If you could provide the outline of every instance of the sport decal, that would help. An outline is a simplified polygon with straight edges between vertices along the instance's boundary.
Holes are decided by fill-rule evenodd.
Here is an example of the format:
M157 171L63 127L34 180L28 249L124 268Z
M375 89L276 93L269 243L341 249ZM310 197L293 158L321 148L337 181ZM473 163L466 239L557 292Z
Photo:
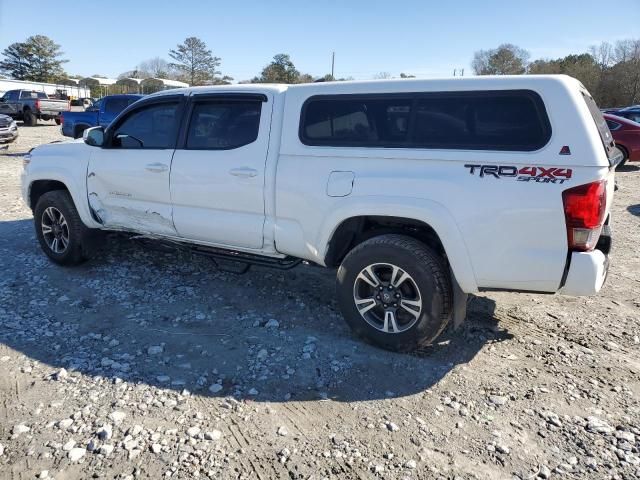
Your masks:
M572 170L567 168L545 167L534 167L530 166L522 167L498 165L465 164L464 167L468 169L471 175L477 175L480 177L490 177L499 179L504 177L509 178L517 178L518 181L540 183L547 183L562 184L567 181L572 177Z

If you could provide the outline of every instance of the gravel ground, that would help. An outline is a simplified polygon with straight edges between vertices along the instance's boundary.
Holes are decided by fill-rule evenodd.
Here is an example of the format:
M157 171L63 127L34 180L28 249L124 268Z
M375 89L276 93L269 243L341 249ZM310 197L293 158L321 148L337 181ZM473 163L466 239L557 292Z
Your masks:
M66 269L51 264L37 246L30 212L20 200L19 179L23 154L33 145L61 139L56 126L20 127L20 139L0 155L0 479L147 478L390 478L485 479L508 478L640 478L640 255L638 247L640 170L631 166L618 175L619 187L613 209L615 243L610 276L600 296L585 298L502 293L473 297L467 321L459 331L446 331L439 344L410 356L378 350L351 336L333 301L333 272L304 265L286 273L256 267L244 276L221 272L206 258L155 251L115 234L107 239L104 254L78 268Z

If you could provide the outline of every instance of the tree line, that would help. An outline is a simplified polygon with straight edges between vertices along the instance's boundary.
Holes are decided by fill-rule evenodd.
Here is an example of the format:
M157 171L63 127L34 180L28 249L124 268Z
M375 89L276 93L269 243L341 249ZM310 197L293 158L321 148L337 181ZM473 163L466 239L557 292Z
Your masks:
M594 97L599 106L606 107L621 107L640 103L640 39L619 40L614 44L604 42L597 46L591 47L588 52L568 55L558 59L538 59L530 62L530 55L528 51L512 44L503 44L494 49L477 51L474 55L472 65L475 75L562 74L566 74L579 80Z
M584 53L567 55L563 58L530 60L530 52L513 44L504 44L493 49L476 51L473 57L472 66L475 75L567 74L580 80L601 106L615 107L640 103L640 39L628 39L612 44L605 42ZM228 84L235 79L220 72L221 58L213 54L204 41L196 37L189 37L167 53L168 59L157 57L140 62L134 69L121 73L117 78L134 78L141 79L153 77L183 81L194 86ZM34 35L21 42L13 43L3 50L0 65L0 73L21 80L56 83L65 83L69 79L82 78L78 75L70 75L64 70L65 58L60 45L45 35ZM318 78L299 71L288 54L279 53L253 78L238 83L305 83L317 81L346 80L351 78L334 78L330 73ZM374 78L393 78L389 72L377 73ZM415 78L411 74L401 73L399 78Z

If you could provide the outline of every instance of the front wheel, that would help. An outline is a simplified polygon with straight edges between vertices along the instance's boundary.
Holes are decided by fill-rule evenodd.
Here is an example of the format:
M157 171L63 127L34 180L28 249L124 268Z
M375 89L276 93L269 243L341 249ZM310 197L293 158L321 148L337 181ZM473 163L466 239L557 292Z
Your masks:
M355 247L345 258L338 270L337 279L337 293L339 305L345 319L355 333L386 349L397 351L409 351L433 342L446 326L452 315L452 292L450 275L445 262L441 256L422 242L407 236L393 234L374 237Z
M57 190L45 193L39 198L34 211L34 219L36 235L43 251L54 262L61 265L77 265L87 260L90 256L92 236L92 231L84 225L76 209L70 194L66 191Z

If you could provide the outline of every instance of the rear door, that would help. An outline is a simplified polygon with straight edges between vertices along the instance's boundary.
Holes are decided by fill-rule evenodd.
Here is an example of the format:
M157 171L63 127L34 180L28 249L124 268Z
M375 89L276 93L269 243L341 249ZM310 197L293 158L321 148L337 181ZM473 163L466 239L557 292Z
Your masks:
M263 245L263 229L265 217L264 187L265 177L265 165L268 149L273 99L261 94L230 94L192 95L185 132L173 159L171 174L171 192L174 224L179 235L187 239L226 246L259 250Z
M131 110L107 131L107 143L105 147L92 149L87 178L87 186L90 206L106 228L123 229L146 233L175 236L176 232L172 220L172 210L169 183L169 176L183 104L184 95L171 96L160 96Z

